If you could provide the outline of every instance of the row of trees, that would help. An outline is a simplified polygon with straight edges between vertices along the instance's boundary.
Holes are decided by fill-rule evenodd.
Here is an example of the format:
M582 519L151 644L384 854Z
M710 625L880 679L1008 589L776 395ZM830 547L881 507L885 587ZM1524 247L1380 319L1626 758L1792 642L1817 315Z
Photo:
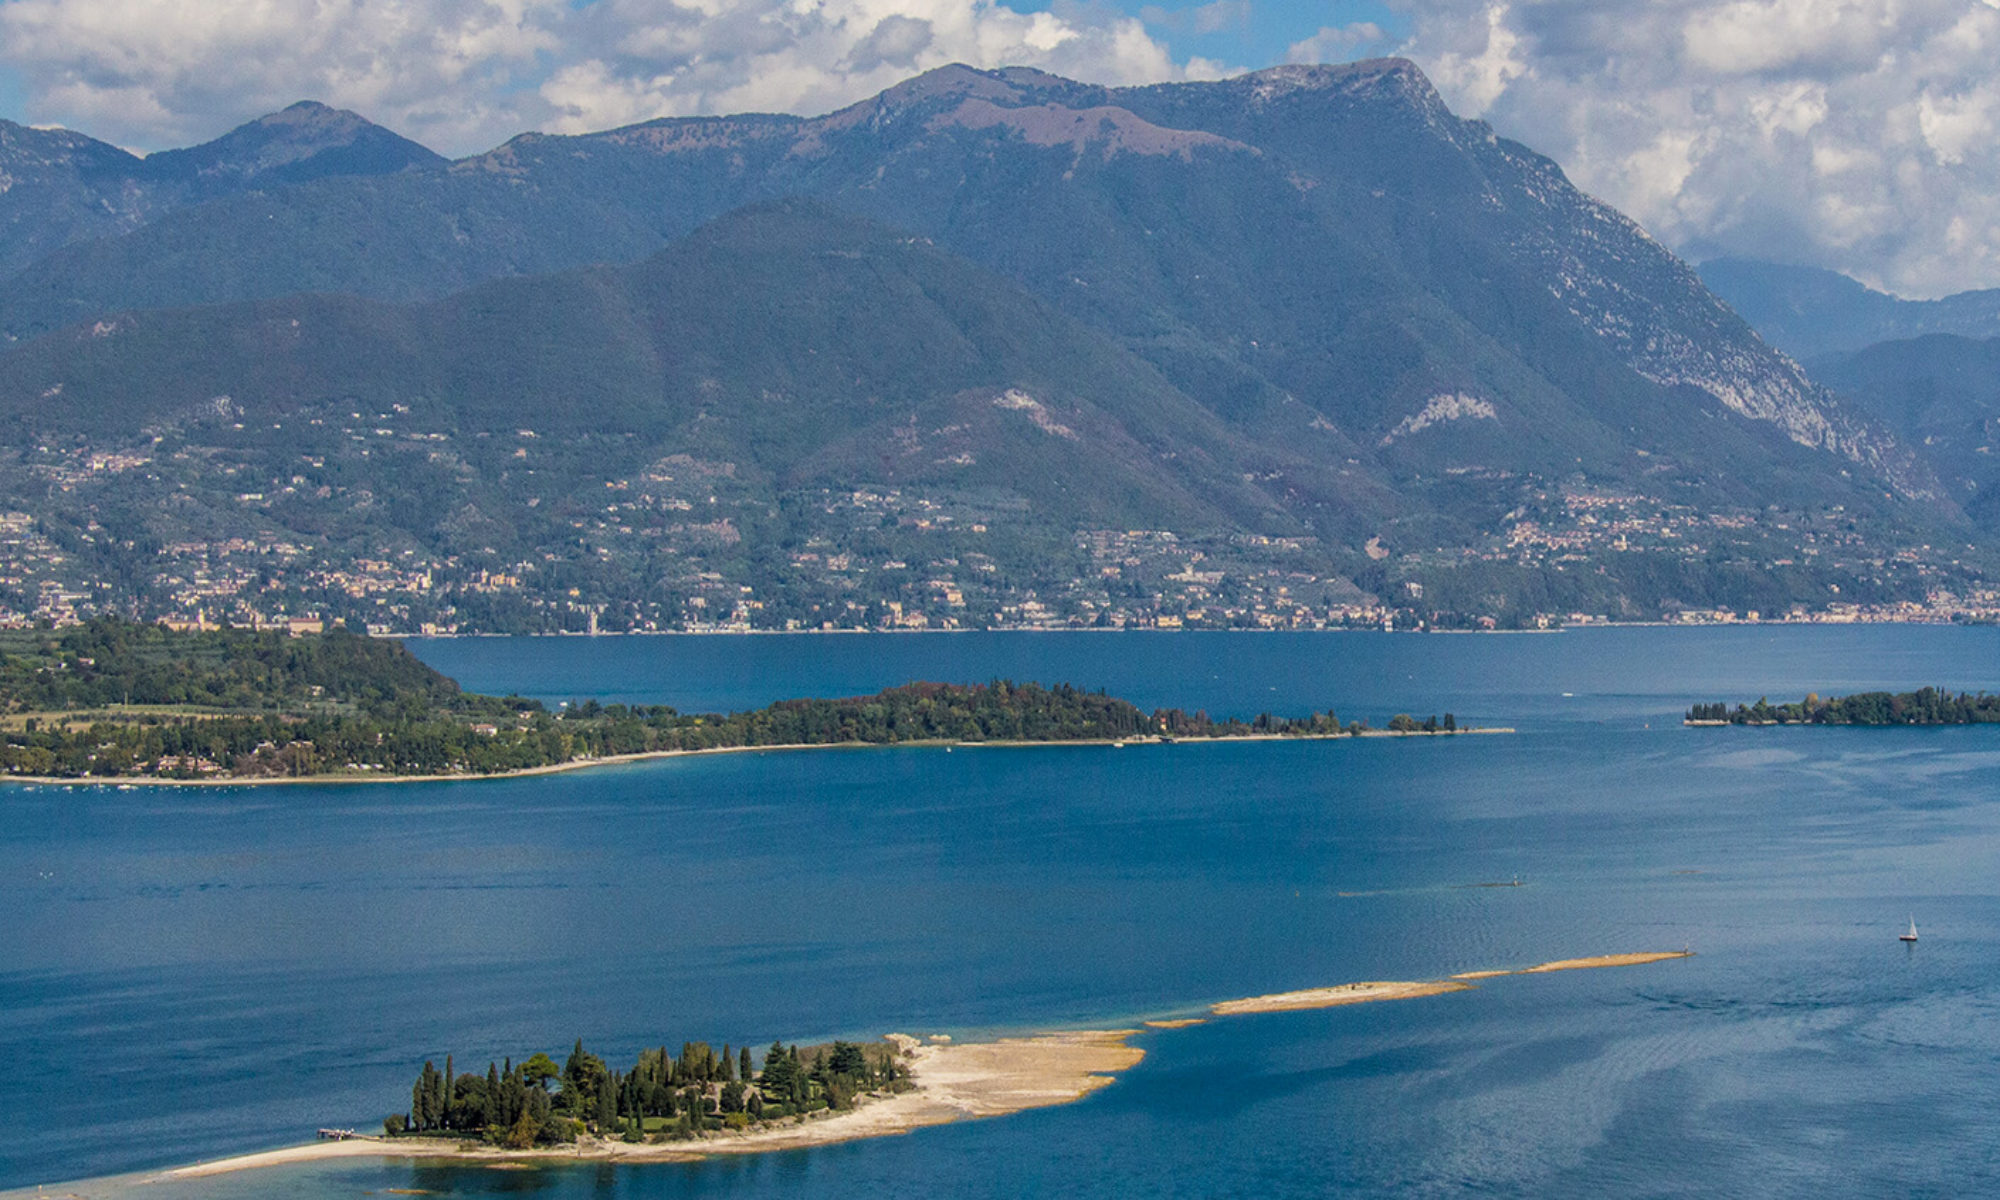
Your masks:
M1772 704L1765 697L1750 705L1738 704L1732 709L1725 703L1697 703L1688 710L1687 720L1695 722L1723 722L1742 725L1787 724L1862 725L1940 725L2000 723L2000 695L1953 693L1939 688L1927 687L1906 693L1868 692L1822 700L1817 694L1809 694L1799 702Z
M715 1051L707 1042L685 1042L676 1056L664 1046L642 1050L630 1071L618 1072L584 1049L580 1038L560 1069L544 1052L520 1062L489 1063L485 1073L456 1074L449 1054L442 1072L427 1060L412 1087L410 1111L389 1116L383 1124L387 1135L444 1134L467 1136L518 1149L573 1141L587 1133L631 1141L694 1137L721 1126L738 1128L820 1110L849 1108L861 1093L909 1086L892 1047L840 1042L804 1049L775 1042L764 1055L762 1072L754 1072L751 1049Z
M1446 712L1441 721L1434 713L1420 722L1408 714L1397 714L1390 719L1387 727L1391 732L1404 733L1456 733L1458 729L1454 713Z

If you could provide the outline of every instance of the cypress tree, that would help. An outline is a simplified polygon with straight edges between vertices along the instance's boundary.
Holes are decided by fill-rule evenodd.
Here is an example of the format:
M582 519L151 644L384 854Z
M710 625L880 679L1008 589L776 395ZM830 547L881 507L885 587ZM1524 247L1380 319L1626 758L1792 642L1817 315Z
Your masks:
M743 1082L748 1083L752 1081L752 1063L751 1052L746 1045L740 1049L739 1077Z
M617 1123L617 1106L615 1089L606 1080L606 1086L602 1086L599 1091L595 1116L598 1129L602 1133L608 1133Z
M427 1059L412 1089L411 1125L414 1130L423 1131L431 1128L432 1077L435 1073L435 1066Z

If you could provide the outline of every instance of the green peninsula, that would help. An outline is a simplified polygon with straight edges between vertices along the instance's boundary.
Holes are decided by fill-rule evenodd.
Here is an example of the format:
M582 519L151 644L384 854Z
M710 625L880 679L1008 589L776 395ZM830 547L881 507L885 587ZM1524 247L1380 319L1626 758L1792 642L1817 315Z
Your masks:
M1754 704L1738 704L1732 709L1724 702L1697 704L1689 709L1684 724L1699 726L1803 724L1881 726L1908 725L1955 725L2000 723L2000 695L1954 693L1929 686L1912 692L1894 693L1876 691L1823 699L1814 693L1797 702L1773 704L1763 697Z
M358 635L341 628L305 635L238 629L189 631L104 618L61 630L0 632L0 773L32 778L257 782L333 778L362 779L478 776L553 769L630 757L748 748L927 743L1046 743L1258 737L1321 737L1368 732L1359 721L1343 725L1331 710L1291 719L1264 714L1245 722L1167 708L1148 713L1123 700L1066 685L913 683L866 697L790 700L735 714L685 714L669 706L606 705L590 700L550 709L532 698L479 696L422 663L398 641ZM1396 733L1457 732L1455 720L1417 722L1401 713L1389 725Z

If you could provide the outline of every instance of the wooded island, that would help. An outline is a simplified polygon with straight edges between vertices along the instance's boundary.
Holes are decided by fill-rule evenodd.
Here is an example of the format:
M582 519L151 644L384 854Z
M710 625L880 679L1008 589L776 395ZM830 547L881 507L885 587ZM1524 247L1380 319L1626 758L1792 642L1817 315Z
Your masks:
M62 630L0 632L0 773L36 778L264 781L289 779L472 776L535 770L628 756L740 748L924 743L1043 743L1255 737L1324 737L1369 732L1365 722L1342 723L1332 710L1298 718L1212 719L1203 711L1142 710L1126 701L1065 685L913 683L861 698L790 700L736 714L683 714L673 707L572 702L551 710L535 699L472 694L416 658L399 641L357 635L340 628L302 636L238 629L186 631L103 618ZM1453 715L1421 721L1398 713L1388 728L1397 733L1457 733Z
M1802 701L1772 705L1765 697L1750 705L1739 704L1732 710L1724 703L1696 704L1689 709L1684 723L1691 725L1769 725L1802 724L1879 726L1900 725L1951 725L2000 723L2000 695L1954 693L1928 686L1910 693L1868 692L1824 699L1809 693Z
M428 1060L413 1085L410 1112L390 1115L383 1124L387 1136L450 1135L514 1149L570 1143L587 1134L634 1143L698 1138L707 1130L748 1127L829 1110L846 1110L864 1093L907 1090L911 1085L892 1045L840 1042L804 1048L775 1043L764 1053L760 1071L754 1070L750 1048L714 1050L707 1042L684 1043L676 1056L665 1047L642 1050L631 1070L621 1073L584 1049L580 1039L560 1069L546 1053L537 1053L519 1063L489 1064L484 1073L456 1075L449 1055L442 1073Z

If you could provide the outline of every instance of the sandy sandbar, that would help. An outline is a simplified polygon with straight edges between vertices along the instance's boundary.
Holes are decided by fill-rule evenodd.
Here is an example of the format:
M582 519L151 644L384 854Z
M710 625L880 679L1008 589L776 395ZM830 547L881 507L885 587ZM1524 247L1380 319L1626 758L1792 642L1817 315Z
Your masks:
M1215 1015L1226 1016L1326 1008L1350 1004L1421 997L1468 989L1470 985L1453 980L1428 981L1367 981L1260 996L1217 1003L1210 1009Z
M1532 974L1568 970L1643 965L1661 961L1692 957L1693 951L1652 952L1619 954L1551 961L1523 969L1518 974Z
M1550 961L1526 968L1482 970L1459 973L1443 980L1417 981L1367 981L1226 1001L1213 1005L1211 1011L1220 1016L1326 1008L1348 1004L1422 997L1470 989L1477 980L1569 970L1632 966L1693 956L1691 950L1678 951L1627 953Z

